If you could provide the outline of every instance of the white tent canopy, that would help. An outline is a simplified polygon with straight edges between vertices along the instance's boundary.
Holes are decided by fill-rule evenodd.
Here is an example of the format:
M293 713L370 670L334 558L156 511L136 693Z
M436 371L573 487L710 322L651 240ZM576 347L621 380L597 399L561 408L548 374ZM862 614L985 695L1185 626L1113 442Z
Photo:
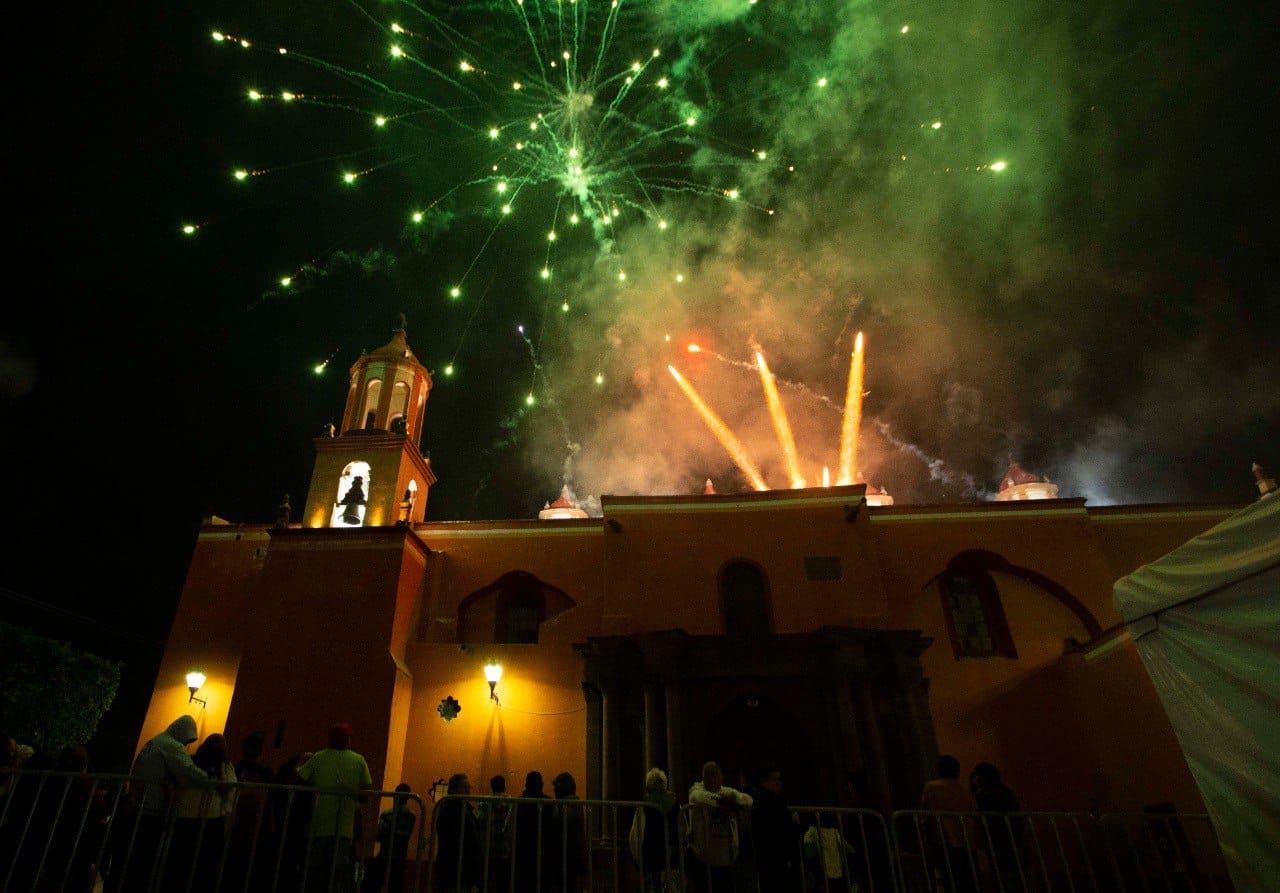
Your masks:
M1238 893L1280 890L1280 496L1263 499L1115 584L1113 601L1127 626L1167 713L1216 828Z

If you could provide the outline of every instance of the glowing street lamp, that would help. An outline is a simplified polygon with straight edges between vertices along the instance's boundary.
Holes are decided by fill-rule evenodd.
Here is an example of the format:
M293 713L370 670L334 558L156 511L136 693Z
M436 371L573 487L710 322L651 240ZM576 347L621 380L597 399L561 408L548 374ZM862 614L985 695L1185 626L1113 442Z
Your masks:
M189 703L193 703L197 702L207 707L207 700L196 697L196 692L203 687L207 679L206 675L202 672L193 670L187 673L185 679L189 692Z
M490 689L490 696L496 705L500 703L495 691L496 685L501 679L503 672L501 664L494 662L490 662L484 666L484 675Z

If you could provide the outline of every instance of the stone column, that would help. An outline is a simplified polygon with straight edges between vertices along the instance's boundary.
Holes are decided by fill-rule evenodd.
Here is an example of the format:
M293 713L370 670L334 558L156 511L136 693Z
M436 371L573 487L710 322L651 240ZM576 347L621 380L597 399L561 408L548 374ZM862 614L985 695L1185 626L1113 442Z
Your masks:
M857 681L857 693L861 716L861 726L864 731L864 752L869 758L866 765L875 795L879 801L882 809L888 809L892 804L892 793L888 778L884 743L873 691L869 679L862 679Z
M601 778L603 799L617 799L620 790L621 774L621 729L622 717L620 692L615 684L602 689L602 713L603 717Z
M666 719L663 693L659 683L651 681L644 684L644 771L656 766L661 768L667 761L666 745L663 733Z
M586 777L585 784L587 799L600 799L602 795L602 767L603 717L601 692L591 683L583 681L582 686L586 704Z
M834 697L840 737L842 743L841 766L842 774L835 780L838 785L843 786L845 780L844 773L859 766L865 766L867 761L863 748L859 740L853 692L858 684L857 679L845 677L838 680L834 686Z
M687 790L691 783L688 777L688 769L685 756L684 715L684 697L683 686L680 682L669 681L666 686L666 752L669 781L669 789L678 795Z
M902 702L902 709L912 744L912 752L919 776L917 780L921 786L932 776L938 756L936 738L927 702L927 680L916 679L912 681L903 681L901 698Z

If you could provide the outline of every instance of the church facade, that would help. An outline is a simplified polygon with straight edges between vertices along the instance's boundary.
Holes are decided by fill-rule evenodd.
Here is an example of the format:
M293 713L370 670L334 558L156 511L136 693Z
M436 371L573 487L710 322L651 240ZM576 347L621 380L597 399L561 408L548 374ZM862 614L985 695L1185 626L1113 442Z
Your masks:
M275 763L322 746L329 725L347 720L382 789L404 782L421 792L455 772L468 772L479 791L498 773L518 792L526 771L571 772L588 797L636 798L648 767L665 767L677 790L688 789L703 761L716 758L730 774L780 767L793 802L833 803L848 771L865 768L882 807L913 807L939 752L996 763L1029 808L1136 810L1161 803L1198 811L1198 796L1163 711L1110 602L1113 581L1227 517L1238 507L1167 505L1093 508L1078 499L1024 497L970 505L871 505L864 485L730 495L603 497L601 518L584 518L565 494L537 520L438 522L424 520L434 470L417 449L431 380L398 329L390 342L354 364L342 429L316 441L317 461L301 523L206 525L199 536L140 741L185 712L196 714L202 736L224 730L233 742L262 729ZM206 675L195 704L184 677L192 670Z

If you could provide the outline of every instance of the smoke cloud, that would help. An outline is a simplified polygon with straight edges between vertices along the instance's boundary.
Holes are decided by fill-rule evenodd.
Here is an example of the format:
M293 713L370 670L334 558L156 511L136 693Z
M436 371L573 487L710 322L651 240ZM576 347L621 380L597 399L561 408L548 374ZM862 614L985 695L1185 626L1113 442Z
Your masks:
M839 413L853 334L867 332L867 392L859 463L868 480L906 502L984 498L1011 457L1092 502L1197 498L1237 492L1229 477L1248 474L1213 453L1215 435L1246 442L1280 419L1280 365L1263 335L1276 322L1276 301L1240 274L1258 247L1250 203L1222 203L1234 185L1202 169L1202 118L1231 82L1233 67L1178 63L1179 54L1212 54L1215 41L1175 22L1149 21L1139 5L997 2L886 4L843 2L666 4L651 25L682 45L678 63L693 72L682 88L741 164L726 169L720 150L693 156L700 177L742 197L736 201L675 196L657 206L669 229L640 224L620 228L599 269L579 271L572 337L549 338L537 361L557 411L528 416L523 458L550 482L564 480L580 494L695 493L710 476L723 493L748 487L664 370L675 364L747 445L771 486L788 481L748 346L758 341L780 381L807 479L838 465ZM1234 62L1243 66L1257 45L1246 43ZM1226 477L1215 494L1202 482Z

